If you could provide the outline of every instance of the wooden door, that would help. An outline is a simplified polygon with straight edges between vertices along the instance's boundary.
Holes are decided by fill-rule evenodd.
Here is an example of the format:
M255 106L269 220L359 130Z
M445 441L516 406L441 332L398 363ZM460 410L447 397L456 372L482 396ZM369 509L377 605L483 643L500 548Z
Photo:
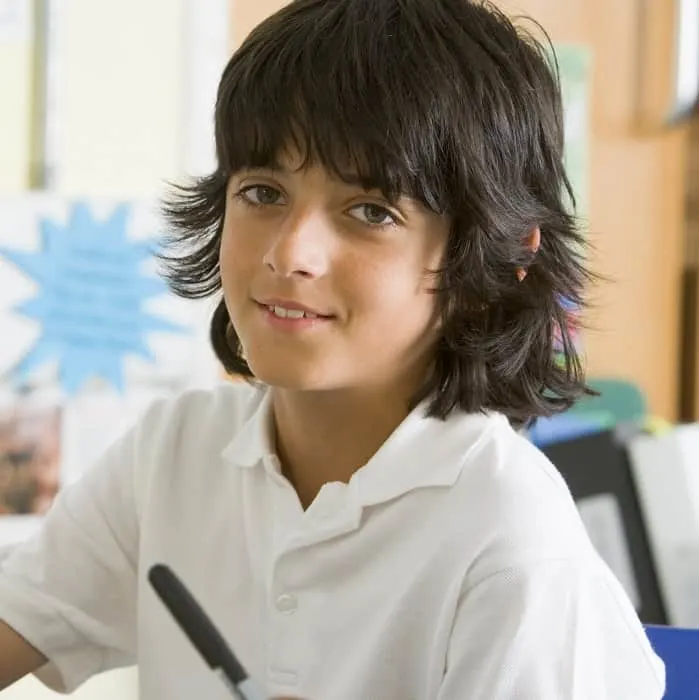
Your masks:
M639 13L646 3L630 0L500 0L496 3L510 15L529 15L544 27L554 42L575 42L590 45L593 55L589 218L593 267L611 280L594 288L592 298L595 306L588 318L591 329L585 332L584 345L591 375L630 378L646 392L653 413L672 420L677 415L680 299L680 274L682 263L685 129L640 131L637 125L636 90L641 42ZM233 46L239 43L252 26L284 3L280 0L232 0ZM671 21L674 2L664 1L653 4L657 29Z

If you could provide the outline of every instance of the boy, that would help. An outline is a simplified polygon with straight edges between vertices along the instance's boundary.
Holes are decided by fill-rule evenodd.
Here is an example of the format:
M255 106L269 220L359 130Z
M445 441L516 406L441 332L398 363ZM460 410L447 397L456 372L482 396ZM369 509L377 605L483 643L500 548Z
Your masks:
M63 687L71 689L99 670L139 662L142 698L226 697L149 589L145 578L151 565L166 562L180 575L222 629L243 663L270 694L321 700L659 700L665 676L631 605L588 539L569 493L553 466L512 428L569 406L585 389L583 373L570 341L564 301L581 304L587 274L580 256L583 242L567 210L560 95L543 47L491 7L465 0L298 0L261 24L233 56L221 79L216 108L217 171L175 196L165 207L173 232L166 272L175 291L190 298L224 291L212 322L212 341L225 367L252 380L155 405L81 482L60 495L40 535L7 558L0 579L0 678L5 685L49 660ZM562 363L553 349L556 330L565 342Z

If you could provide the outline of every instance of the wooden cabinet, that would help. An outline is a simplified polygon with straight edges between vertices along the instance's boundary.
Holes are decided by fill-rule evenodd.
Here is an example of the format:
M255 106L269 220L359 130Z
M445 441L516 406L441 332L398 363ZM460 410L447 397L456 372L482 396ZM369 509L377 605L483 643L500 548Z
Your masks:
M540 23L555 42L578 42L590 45L593 55L590 179L590 236L594 249L592 261L595 269L610 280L592 290L593 307L588 319L590 327L583 340L591 375L616 376L631 379L646 392L653 413L672 420L677 415L678 395L680 292L684 220L684 175L685 129L640 131L637 121L637 93L639 58L644 39L640 36L640 14L645 3L632 0L500 0L496 3L510 15L528 15ZM280 0L232 0L232 40L236 46L254 24L283 4ZM673 2L654 2L654 24L659 30L672 19Z

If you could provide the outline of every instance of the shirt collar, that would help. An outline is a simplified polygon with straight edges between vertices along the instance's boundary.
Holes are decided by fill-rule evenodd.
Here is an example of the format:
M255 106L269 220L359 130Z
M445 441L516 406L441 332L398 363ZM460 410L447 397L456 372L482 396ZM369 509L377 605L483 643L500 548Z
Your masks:
M473 457L496 424L507 423L506 418L499 414L468 414L454 412L445 420L426 416L427 404L423 402L409 415L364 467L357 471L352 477L362 505L373 505L396 498L410 491L421 488L453 486L467 462Z
M248 407L248 415L241 425L233 438L223 450L221 454L225 460L242 467L248 468L262 465L275 456L272 437L271 402L271 391L265 387L258 387L254 396Z
M350 484L362 505L372 505L387 501L418 488L447 487L455 483L467 461L473 456L496 424L507 424L506 418L500 414L466 414L454 411L446 420L426 416L427 403L423 402L412 411L370 460L351 477ZM221 452L225 460L244 468L271 465L275 460L272 437L271 406L271 390L261 387L250 404L248 416L232 440Z

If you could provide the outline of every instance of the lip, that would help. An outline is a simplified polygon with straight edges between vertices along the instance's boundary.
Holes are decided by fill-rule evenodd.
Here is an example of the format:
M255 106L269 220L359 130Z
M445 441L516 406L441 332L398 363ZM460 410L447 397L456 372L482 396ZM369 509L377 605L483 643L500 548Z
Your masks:
M290 310L302 311L305 313L313 314L322 319L332 318L331 314L325 314L318 310L312 307L304 305L294 301L277 298L265 298L263 299L255 299L255 302L262 307L271 307L278 306Z
M298 304L290 305L289 302L279 302L275 304L263 304L256 301L256 306L260 313L265 324L277 331L285 333L293 333L310 332L333 322L333 317L329 316L317 315L314 317L303 316L300 318L278 317L269 307L274 306L282 306L288 309L307 311L307 307ZM309 310L311 314L315 312Z

